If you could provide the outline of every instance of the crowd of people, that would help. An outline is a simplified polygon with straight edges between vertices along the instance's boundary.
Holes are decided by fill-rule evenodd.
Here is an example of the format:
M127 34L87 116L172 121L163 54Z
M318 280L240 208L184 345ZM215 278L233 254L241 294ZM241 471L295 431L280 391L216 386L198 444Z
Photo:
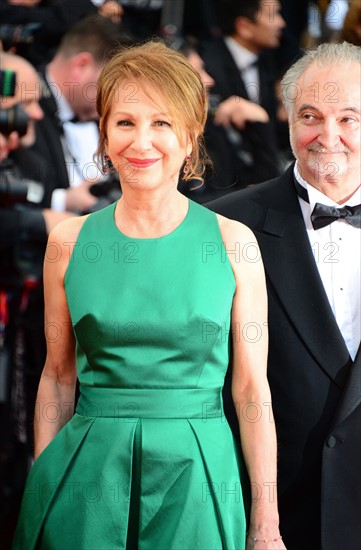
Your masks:
M274 0L138 1L1 0L1 24L0 215L4 229L1 237L0 460L1 497L7 508L0 523L5 548L89 550L99 548L230 549L355 550L361 546L361 445L360 284L361 170L360 133L361 7L358 1L292 2Z

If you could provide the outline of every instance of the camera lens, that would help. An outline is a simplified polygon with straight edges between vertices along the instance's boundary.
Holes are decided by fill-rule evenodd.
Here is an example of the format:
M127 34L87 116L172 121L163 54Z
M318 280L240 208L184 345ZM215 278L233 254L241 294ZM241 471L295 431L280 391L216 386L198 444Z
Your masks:
M19 103L11 108L7 109L1 109L0 114L0 131L3 135L8 136L11 132L16 131L20 137L24 136L27 132L28 122L28 115Z

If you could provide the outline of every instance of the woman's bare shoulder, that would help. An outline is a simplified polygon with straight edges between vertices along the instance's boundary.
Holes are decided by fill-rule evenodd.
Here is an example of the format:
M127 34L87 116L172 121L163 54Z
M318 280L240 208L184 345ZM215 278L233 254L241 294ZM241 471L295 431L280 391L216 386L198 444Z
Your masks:
M48 242L57 242L61 246L65 243L75 243L82 227L89 214L82 216L75 216L64 220L58 223L49 234Z
M244 244L251 242L257 242L255 236L253 232L249 227L238 221L230 219L219 214L216 213L222 237L225 242L238 242Z
M50 276L60 276L60 281L64 278L67 268L83 224L89 215L68 218L58 223L49 234L44 261L44 274L50 273Z

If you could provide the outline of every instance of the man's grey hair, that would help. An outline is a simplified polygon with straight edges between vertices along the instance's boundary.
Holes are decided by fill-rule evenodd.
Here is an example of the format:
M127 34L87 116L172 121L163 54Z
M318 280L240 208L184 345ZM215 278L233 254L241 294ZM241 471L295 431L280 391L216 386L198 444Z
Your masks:
M353 62L357 62L361 63L361 48L347 42L343 42L338 44L334 43L324 43L313 49L309 50L286 71L281 81L281 86L283 103L289 115L292 110L293 105L298 92L298 88L297 84L302 75L311 64L316 63L321 66L326 67L330 67L336 65L341 65L346 66Z

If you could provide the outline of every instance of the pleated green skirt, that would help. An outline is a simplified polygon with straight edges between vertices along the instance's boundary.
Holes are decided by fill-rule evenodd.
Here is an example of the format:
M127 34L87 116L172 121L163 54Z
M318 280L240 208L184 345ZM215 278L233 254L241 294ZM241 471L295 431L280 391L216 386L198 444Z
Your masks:
M236 446L228 424L223 416L220 390L116 390L105 388L84 388L76 413L39 457L31 470L25 491L20 519L13 550L112 550L119 549L139 550L244 549L245 522L240 475Z

